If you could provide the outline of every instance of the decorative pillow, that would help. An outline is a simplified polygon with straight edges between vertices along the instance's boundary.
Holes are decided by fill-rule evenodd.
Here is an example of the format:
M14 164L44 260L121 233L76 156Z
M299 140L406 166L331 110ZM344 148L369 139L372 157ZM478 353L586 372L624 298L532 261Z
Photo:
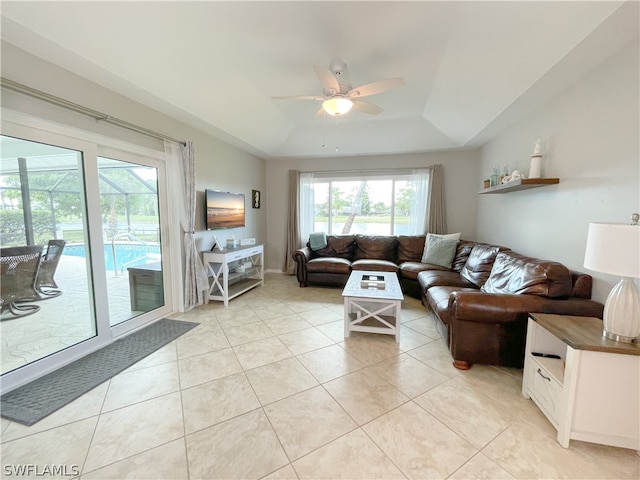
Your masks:
M458 241L457 239L449 238L444 238L436 236L431 236L426 239L427 247L427 251L422 263L425 263L450 268L455 254Z
M424 249L421 261L423 263L430 263L426 261L429 247L429 239L432 237L436 237L446 239L453 239L457 242L460 238L461 233L447 234L436 234L428 233L426 238L425 243ZM454 253L455 255L455 250Z

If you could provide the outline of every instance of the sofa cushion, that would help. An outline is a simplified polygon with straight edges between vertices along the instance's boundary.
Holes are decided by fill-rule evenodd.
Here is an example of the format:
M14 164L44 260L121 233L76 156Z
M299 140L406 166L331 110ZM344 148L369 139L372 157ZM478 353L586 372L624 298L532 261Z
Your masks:
M355 236L353 235L340 236L330 235L326 235L327 242L327 246L313 253L314 258L319 257L336 257L351 260L353 260Z
M573 287L571 296L576 298L591 299L592 293L592 285L593 281L591 275L586 274L581 272L571 271L572 281Z
M476 285L463 277L458 273L448 270L431 270L429 271L425 271L418 273L417 280L422 291L427 290L435 286L449 286L461 288L468 288L477 289Z
M398 272L399 268L395 263L387 260L367 259L355 260L351 265L351 270L356 270L367 271L365 270L375 271Z
M397 239L398 242L397 247L397 254L396 263L401 264L405 262L420 262L423 254L425 244L426 236L422 235L423 236L398 236Z
M493 264L497 255L501 248L497 246L484 244L476 244L472 249L466 263L460 272L463 277L474 284L478 287L482 287L490 275Z
M473 248L476 244L475 242L464 240L459 240L458 245L457 243L456 253L452 262L451 269L456 272L460 272L466 263Z
M387 260L395 263L397 246L397 239L393 236L356 235L355 242L354 260L367 259L374 259Z
M498 253L489 277L482 287L483 291L489 293L526 294L554 298L569 297L572 292L571 272L562 264L555 262L541 260L524 256L510 251Z
M401 278L405 278L417 281L417 277L420 272L433 270L440 271L449 271L447 268L435 265L427 264L420 262L404 262L399 265L400 269L400 274Z
M428 254L429 244L429 240L434 237L446 239L450 239L459 240L461 233L447 234L439 234L427 233L426 239L423 253L421 259L422 263L430 263L426 260Z
M428 236L426 241L428 245L425 249L425 254L423 260L424 263L450 268L456 251L458 240L445 238L434 236Z
M307 262L307 271L310 273L326 273L349 274L351 263L348 259L333 257L320 257L312 259Z

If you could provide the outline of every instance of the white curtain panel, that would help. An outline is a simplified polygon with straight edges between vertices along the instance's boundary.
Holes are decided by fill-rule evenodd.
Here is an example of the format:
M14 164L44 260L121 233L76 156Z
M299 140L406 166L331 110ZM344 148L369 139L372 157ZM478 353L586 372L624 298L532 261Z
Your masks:
M426 233L428 213L427 211L428 203L428 194L431 168L425 168L423 169L417 169L412 172L412 180L411 178L412 188L414 193L411 206L409 228L408 235L420 235Z
M300 202L299 209L300 215L299 230L300 228L299 248L303 247L309 239L309 234L315 231L315 204L313 184L314 178L314 173L299 173L299 179L300 190L299 195Z
M184 276L184 307L185 311L208 302L208 281L207 274L196 247L194 236L195 230L196 197L195 184L195 164L193 144L190 140L184 145L179 145L169 141L164 141L165 149L173 178L180 178L179 185L182 194L178 197L182 200L182 208L178 208L180 220L180 225L184 233L183 243L185 259L184 264L185 269Z

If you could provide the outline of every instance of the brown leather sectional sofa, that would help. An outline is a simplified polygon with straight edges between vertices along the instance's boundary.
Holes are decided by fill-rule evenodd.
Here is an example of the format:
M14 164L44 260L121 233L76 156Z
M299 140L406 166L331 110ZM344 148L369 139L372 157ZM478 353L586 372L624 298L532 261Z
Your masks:
M437 316L440 333L446 340L457 368L466 370L474 363L519 367L523 365L527 318L529 312L535 312L602 317L604 305L591 300L592 280L590 275L570 271L560 263L523 256L504 247L460 240L450 268L421 263L426 236L373 236L363 235L333 236L327 235L327 247L316 251L307 246L294 252L297 278L301 287L312 284L344 287L351 270L391 271L397 273L405 294L418 298Z

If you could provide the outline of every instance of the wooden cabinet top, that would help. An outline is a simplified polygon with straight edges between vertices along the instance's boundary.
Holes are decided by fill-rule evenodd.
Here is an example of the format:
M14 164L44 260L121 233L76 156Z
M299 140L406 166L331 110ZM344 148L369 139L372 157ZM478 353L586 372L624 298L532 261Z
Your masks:
M606 338L602 336L603 324L602 320L594 317L589 317L562 315L535 313L530 313L531 318L548 331L576 350L586 350L602 352L640 356L640 345L637 343L627 344L614 341Z

